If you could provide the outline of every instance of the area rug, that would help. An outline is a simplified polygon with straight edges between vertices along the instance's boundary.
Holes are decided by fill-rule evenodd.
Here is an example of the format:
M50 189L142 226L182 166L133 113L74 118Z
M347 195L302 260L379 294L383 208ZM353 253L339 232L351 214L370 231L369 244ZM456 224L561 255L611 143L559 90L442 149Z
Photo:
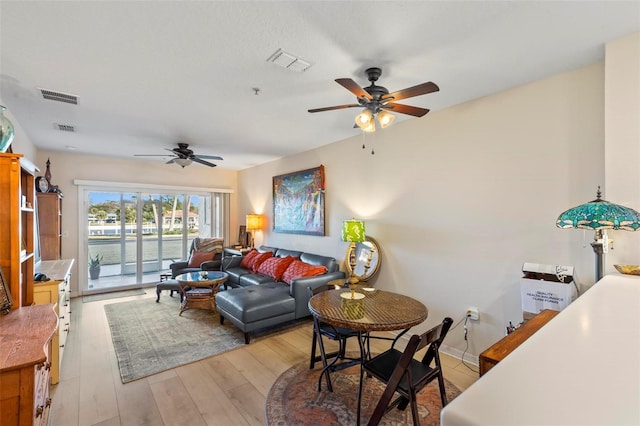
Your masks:
M271 388L267 397L265 411L267 424L284 426L312 424L317 425L355 425L358 387L359 381L359 366L354 366L331 374L333 392L326 391L326 383L323 378L323 391L317 392L317 383L321 368L309 369L309 362L305 361L298 364L281 374ZM418 394L418 405L421 425L440 425L441 401L437 381L433 381ZM361 409L361 424L366 424L384 390L384 384L377 379L365 377ZM401 425L412 424L411 410L409 406L404 412L395 408L384 416L380 424L385 425ZM459 390L445 379L445 386L449 402L460 394Z
M89 295L85 295L82 299L83 303L87 303L97 301L126 297L146 294L142 287L137 289L127 290L122 291L102 293Z
M225 352L244 345L244 334L228 321L220 326L218 314L208 310L190 309L179 316L179 298L164 298L160 304L151 298L104 305L118 362L122 382L125 383ZM262 339L291 329L298 326L308 326L312 323L307 319L283 324L284 325L252 333L251 344Z

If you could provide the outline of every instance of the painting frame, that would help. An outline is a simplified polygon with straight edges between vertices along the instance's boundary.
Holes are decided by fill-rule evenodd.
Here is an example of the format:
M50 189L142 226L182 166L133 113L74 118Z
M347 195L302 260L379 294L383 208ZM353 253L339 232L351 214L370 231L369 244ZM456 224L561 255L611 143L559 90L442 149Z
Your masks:
M0 265L0 312L7 313L12 308L13 303L10 291L9 284L5 280L4 274Z
M296 234L318 236L325 236L325 182L324 165L316 167L276 176L273 177L273 231L279 233Z

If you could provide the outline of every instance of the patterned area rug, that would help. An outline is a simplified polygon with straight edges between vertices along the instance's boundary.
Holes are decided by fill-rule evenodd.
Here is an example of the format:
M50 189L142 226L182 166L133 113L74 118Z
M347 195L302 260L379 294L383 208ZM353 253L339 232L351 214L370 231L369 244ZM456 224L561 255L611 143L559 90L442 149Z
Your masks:
M323 391L317 392L317 383L321 368L317 363L314 370L309 370L309 365L306 361L298 364L283 373L272 386L266 399L266 416L267 424L284 426L309 424L318 425L356 425L356 409L359 378L359 366L354 366L331 374L333 393L326 391L326 383L323 378ZM441 403L437 381L433 381L418 394L418 404L421 425L440 425ZM361 424L366 424L384 390L384 384L377 379L365 377L361 410ZM381 425L401 425L412 424L411 410L408 406L404 412L394 408L382 418ZM459 390L445 379L445 386L449 402L460 394Z
M125 383L225 352L244 345L244 334L227 320L224 325L220 325L218 314L208 310L190 309L179 316L179 298L166 298L157 304L154 299L148 298L125 302L104 305L118 362L122 382ZM311 320L304 319L251 334L251 343L259 340L291 329L298 326L310 326Z

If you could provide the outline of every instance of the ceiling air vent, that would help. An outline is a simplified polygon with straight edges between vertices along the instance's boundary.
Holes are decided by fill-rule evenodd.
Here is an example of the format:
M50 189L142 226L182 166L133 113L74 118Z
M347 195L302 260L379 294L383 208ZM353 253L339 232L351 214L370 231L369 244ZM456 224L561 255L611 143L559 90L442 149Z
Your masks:
M76 131L75 126L66 124L60 124L54 123L54 125L58 130L66 132L74 132Z
M74 95L57 92L45 89L40 89L43 97L45 99L61 102L77 105L78 103L78 97Z
M303 72L307 70L311 65L310 63L303 60L291 54L286 52L281 49L279 49L266 60L287 69L298 72Z

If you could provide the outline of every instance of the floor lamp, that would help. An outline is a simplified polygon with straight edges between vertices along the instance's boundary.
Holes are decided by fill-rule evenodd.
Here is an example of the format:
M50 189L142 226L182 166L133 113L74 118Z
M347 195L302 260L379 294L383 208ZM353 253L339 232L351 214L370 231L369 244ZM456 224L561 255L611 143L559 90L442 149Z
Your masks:
M577 228L595 230L594 240L591 244L596 257L595 272L596 283L603 277L603 254L608 251L608 239L604 231L608 229L632 231L637 231L640 227L640 214L636 211L630 208L608 202L601 198L601 193L600 188L598 185L597 198L592 201L570 209L560 214L556 222L556 226L560 228Z

